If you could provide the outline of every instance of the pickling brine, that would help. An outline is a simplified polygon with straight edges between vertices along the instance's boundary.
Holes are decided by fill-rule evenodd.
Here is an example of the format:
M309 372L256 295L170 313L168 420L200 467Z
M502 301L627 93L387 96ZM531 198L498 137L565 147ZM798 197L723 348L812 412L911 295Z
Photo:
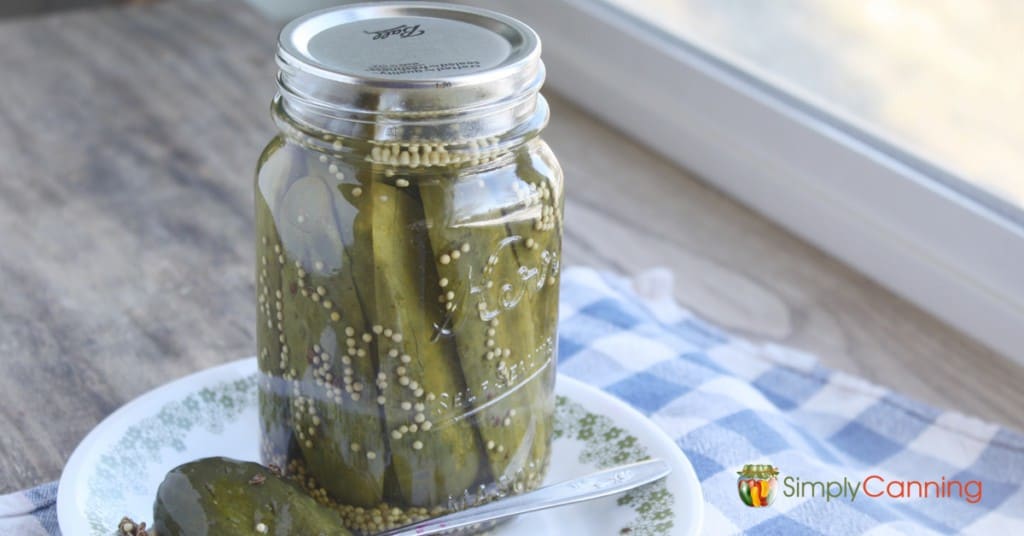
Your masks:
M281 88L271 112L281 132L262 154L256 179L258 347L263 460L297 479L318 501L338 507L349 529L369 533L537 487L545 476L551 444L563 196L561 169L539 134L548 117L547 105L537 91L543 78L535 35L516 21L477 9L408 6L406 14L377 17L366 5L354 31L351 14L341 18L334 40L360 39L368 29L418 25L417 31L366 33L369 42L420 38L418 31L488 41L475 33L499 23L519 34L518 46L537 50L502 50L518 60L522 73L490 75L491 67L451 76L455 89L476 83L461 103L433 78L403 74L341 82L307 66L347 73L348 64L288 55L290 38L305 27L302 18L282 31ZM324 17L354 9L343 8L307 16L325 33ZM468 14L485 21L464 29ZM400 102L403 110L388 109L387 102ZM464 18L453 24L451 12Z

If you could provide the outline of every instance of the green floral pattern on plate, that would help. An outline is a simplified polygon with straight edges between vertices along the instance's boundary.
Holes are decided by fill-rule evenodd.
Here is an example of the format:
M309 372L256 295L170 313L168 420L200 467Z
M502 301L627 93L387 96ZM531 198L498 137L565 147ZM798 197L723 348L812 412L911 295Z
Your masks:
M625 430L615 425L610 418L589 412L581 405L559 395L556 400L556 410L554 438L583 441L584 446L579 462L603 468L650 459L647 448ZM620 530L620 534L634 536L655 536L667 533L674 526L672 506L675 498L666 487L665 480L627 492L618 499L618 505L633 508L638 514L632 522Z
M185 440L189 432L199 429L212 433L218 433L247 409L256 405L257 374L203 389L181 400L168 403L156 414L126 429L114 450L101 456L101 461L88 481L87 514L93 534L113 534L112 522L128 512L110 512L112 506L123 502L126 494L141 494L147 492L133 476L144 471L148 465L161 462L161 451L168 448L181 453L186 449ZM649 458L647 450L638 440L608 418L589 412L581 405L560 395L556 403L554 439L575 440L585 443L579 462L604 468ZM668 532L673 527L672 496L663 481L630 492L619 498L618 504L636 511L635 519L620 531L633 536L654 536Z
M247 378L219 384L211 388L205 388L179 401L168 403L156 414L127 429L113 451L102 455L100 463L88 481L89 491L87 505L90 526L94 534L109 534L113 532L109 521L129 513L108 512L109 505L118 503L128 493L139 494L147 492L133 476L142 472L147 465L160 462L162 449L169 448L181 453L187 448L183 440L191 430L201 428L212 433L220 433L225 423L237 418L245 408L256 404L256 387L257 375L253 374Z

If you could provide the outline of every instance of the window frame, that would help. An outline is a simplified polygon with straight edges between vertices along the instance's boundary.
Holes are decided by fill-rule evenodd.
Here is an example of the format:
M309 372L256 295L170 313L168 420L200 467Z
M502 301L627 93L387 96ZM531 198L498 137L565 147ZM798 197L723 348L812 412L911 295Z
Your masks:
M948 173L815 106L810 99L750 75L723 57L647 25L612 5L596 0L475 0L471 3L504 12L530 23L542 37L549 87L775 222L983 344L1020 363L1024 363L1024 226L1016 210L988 198Z

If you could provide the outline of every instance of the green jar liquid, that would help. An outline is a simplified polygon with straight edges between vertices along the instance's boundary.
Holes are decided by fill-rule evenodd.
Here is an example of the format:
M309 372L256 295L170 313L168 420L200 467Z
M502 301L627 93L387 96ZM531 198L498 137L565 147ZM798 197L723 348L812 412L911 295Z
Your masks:
M553 411L563 199L561 170L535 128L503 136L466 139L446 128L400 142L377 142L301 127L277 104L274 112L282 131L262 154L256 182L258 353L261 374L260 407L264 463L277 465L300 482L319 502L337 506L350 530L373 532L539 486L549 461Z

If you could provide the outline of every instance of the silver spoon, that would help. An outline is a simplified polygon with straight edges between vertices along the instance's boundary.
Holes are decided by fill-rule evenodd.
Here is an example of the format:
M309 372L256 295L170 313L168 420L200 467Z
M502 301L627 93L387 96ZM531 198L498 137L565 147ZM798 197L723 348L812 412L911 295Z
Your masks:
M653 459L637 463L608 469L582 477L547 486L527 493L506 498L480 506L378 533L374 536L424 536L443 533L456 529L536 511L595 499L619 493L663 478L671 472L669 465L662 460Z

